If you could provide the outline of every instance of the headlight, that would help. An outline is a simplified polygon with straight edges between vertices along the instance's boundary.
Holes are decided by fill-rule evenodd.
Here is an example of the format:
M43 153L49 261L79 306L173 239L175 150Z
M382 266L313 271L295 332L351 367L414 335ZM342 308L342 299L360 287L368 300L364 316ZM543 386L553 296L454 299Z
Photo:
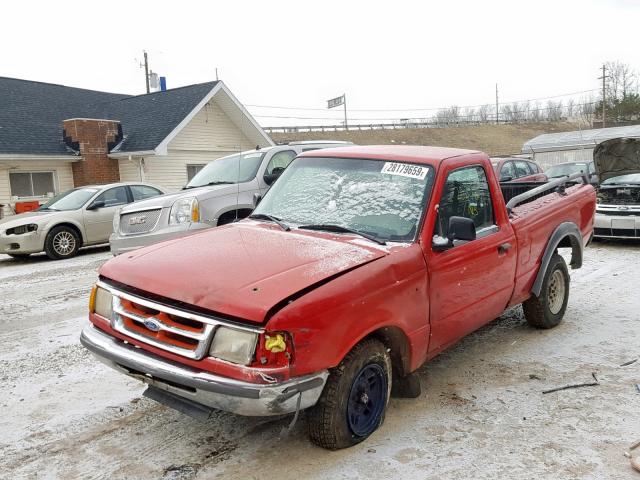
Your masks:
M8 229L6 230L6 234L9 235L19 235L23 234L37 231L39 225L35 224L25 224L27 225L22 225Z
M107 319L111 320L112 315L113 297L111 293L105 289L98 286L94 286L90 298L90 303L89 307L90 311L95 313Z
M186 197L178 200L172 205L169 218L169 224L178 224L190 222L196 222L200 221L199 208L198 200L194 197Z
M258 337L255 333L224 327L218 327L216 331L210 348L209 355L220 359L239 364L246 365L250 364L253 357Z

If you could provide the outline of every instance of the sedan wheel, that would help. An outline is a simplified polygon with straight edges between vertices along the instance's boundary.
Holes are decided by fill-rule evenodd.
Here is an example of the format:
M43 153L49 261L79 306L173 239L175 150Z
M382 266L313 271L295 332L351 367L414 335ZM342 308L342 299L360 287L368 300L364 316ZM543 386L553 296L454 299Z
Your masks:
M64 226L60 226L52 229L47 235L45 242L45 251L49 258L57 260L71 257L76 254L80 246L80 240L78 234L71 228Z

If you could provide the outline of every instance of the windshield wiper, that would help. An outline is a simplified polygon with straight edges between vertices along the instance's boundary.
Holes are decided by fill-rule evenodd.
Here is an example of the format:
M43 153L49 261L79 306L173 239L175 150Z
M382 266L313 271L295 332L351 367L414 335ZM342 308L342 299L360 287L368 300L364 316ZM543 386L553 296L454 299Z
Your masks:
M184 190L192 188L198 188L206 186L220 185L225 184L233 184L236 182L226 181L213 181L205 184L199 185L188 185L182 188Z
M275 223L280 226L283 230L288 231L292 230L291 229L287 224L283 222L278 218L268 214L256 213L258 214L253 214L248 216L248 218L253 219L258 219L267 220Z
M355 234L374 242L381 245L386 245L386 242L372 235L363 232L338 225L330 224L318 224L314 225L302 225L297 228L303 229L316 230L321 230L333 232L346 233L350 233Z

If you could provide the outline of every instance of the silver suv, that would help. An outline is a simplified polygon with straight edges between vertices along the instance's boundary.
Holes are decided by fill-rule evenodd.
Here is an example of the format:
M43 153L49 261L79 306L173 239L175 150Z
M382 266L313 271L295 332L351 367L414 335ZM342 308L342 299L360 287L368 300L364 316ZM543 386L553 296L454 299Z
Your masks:
M221 158L211 162L193 177L181 192L163 195L122 208L113 218L113 233L109 239L112 254L117 255L158 242L183 236L193 231L226 224L248 216L253 209L256 196L263 195L297 155L309 150L343 146L352 142L328 141L305 141L247 151Z

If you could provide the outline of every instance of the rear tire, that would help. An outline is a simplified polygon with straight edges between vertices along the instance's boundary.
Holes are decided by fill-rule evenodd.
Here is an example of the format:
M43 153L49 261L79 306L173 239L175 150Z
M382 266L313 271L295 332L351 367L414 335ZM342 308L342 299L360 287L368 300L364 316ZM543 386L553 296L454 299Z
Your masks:
M48 233L45 240L45 254L51 259L58 260L70 258L76 255L80 245L80 238L76 231L69 227L65 226L59 226L51 229Z
M352 446L366 439L382 424L390 395L392 379L391 360L386 347L378 340L368 339L355 346L330 374L318 403L309 410L308 417L309 436L312 442L326 449L335 450Z
M569 274L567 266L563 258L556 253L552 256L545 275L539 297L533 296L523 303L523 308L525 317L528 323L535 328L548 329L557 326L562 320L567 307L569 295Z

